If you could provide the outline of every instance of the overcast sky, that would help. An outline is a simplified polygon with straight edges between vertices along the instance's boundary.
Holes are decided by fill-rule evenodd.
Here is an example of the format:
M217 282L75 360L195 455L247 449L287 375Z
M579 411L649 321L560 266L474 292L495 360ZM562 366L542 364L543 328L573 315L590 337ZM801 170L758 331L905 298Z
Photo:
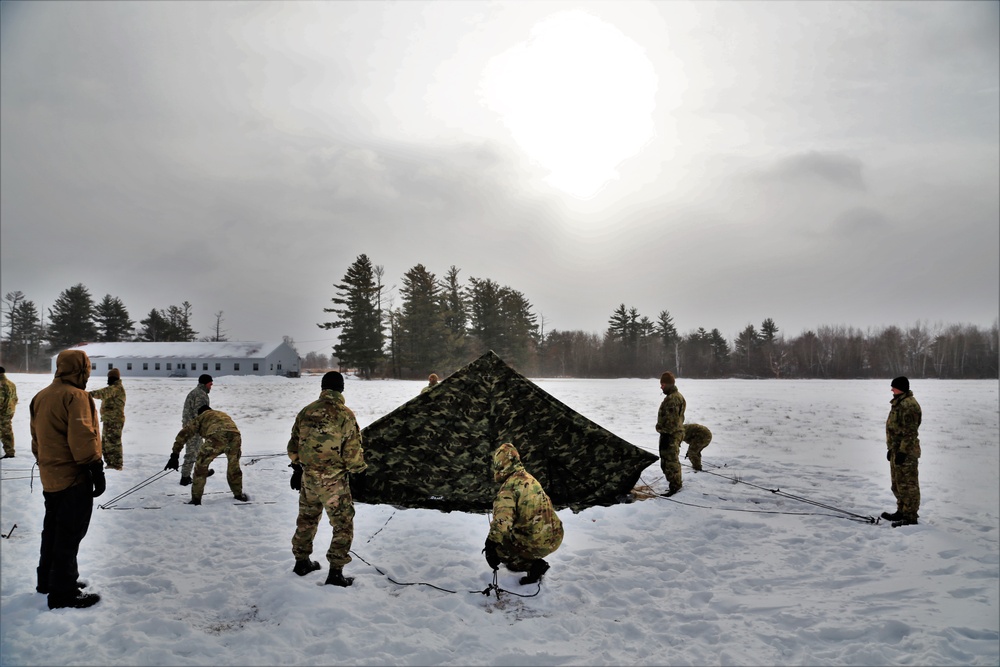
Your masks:
M83 282L98 302L106 293L122 298L137 323L152 309L191 302L195 329L207 336L220 309L231 340L294 338L301 353L332 347L335 334L318 328L348 266L363 252L384 269L387 285L399 287L404 272L420 263L440 277L454 264L463 278L489 278L523 292L550 330L602 331L620 302L652 318L669 309L680 332L717 328L728 338L770 316L788 338L823 325L870 327L944 322L991 326L1000 308L1000 13L996 2L598 2L2 2L0 21L0 293L18 290L47 310L62 290Z

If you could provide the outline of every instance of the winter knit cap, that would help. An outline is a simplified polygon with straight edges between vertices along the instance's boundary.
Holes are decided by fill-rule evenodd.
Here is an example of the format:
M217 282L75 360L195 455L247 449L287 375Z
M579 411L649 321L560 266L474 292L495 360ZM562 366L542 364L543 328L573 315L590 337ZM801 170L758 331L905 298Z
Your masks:
M891 387L899 390L903 392L909 391L909 382L907 377L903 376L900 376L893 379L891 383Z
M209 405L203 405L198 408L197 414L200 415L203 413L212 409Z
M5 372L6 372L4 367L0 366L0 374L5 374Z
M671 385L675 385L675 376L671 372L667 371L661 375L660 382L662 384Z
M322 390L334 390L342 393L344 390L344 379L342 374L336 371L330 371L325 374L322 379L321 386Z
M198 380L199 384L207 385L213 382L212 375L207 374L200 375Z
M114 369L109 370L107 375L109 384L116 380L120 380L121 375L120 374L120 370L116 368L112 368Z

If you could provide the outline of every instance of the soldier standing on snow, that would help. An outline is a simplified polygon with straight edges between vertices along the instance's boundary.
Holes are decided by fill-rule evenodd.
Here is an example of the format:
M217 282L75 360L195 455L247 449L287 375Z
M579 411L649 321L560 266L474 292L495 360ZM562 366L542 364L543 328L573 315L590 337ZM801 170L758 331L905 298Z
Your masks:
M492 465L494 481L502 483L493 504L493 518L483 552L490 567L497 571L500 564L505 564L508 570L528 573L519 580L522 585L538 582L550 566L543 558L558 549L564 537L563 526L549 498L538 481L526 471L514 446L506 442L494 452Z
M241 435L230 415L205 405L200 408L197 417L186 425L177 435L173 444L172 453L164 470L170 469L177 470L179 466L179 454L182 447L195 435L200 435L204 440L199 448L195 465L190 504L200 505L211 462L223 452L227 458L227 481L235 499L244 502L249 500L242 487L242 472L239 461L241 454Z
M185 426L198 417L200 408L204 406L210 406L209 393L213 384L212 375L202 374L198 380L198 385L188 393L183 407L182 418L182 426ZM181 474L180 485L185 486L192 484L192 468L195 463L202 440L201 436L195 434L185 443L184 460L180 470ZM214 470L210 469L206 476L214 475Z
M121 382L119 369L110 369L107 376L108 386L100 389L88 392L91 397L101 401L100 413L102 432L102 448L105 466L119 471L123 469L122 431L125 420L126 393Z
M688 443L688 448L685 454L685 458L689 460L694 471L702 471L702 466L701 453L710 443L712 439L712 433L708 428L702 425L693 423L684 424L684 431L683 442Z
M15 384L8 379L5 374L5 368L0 367L0 443L3 449L3 458L13 458L15 454L14 438L12 426L12 421L18 399Z
M918 435L918 431L922 418L922 411L909 386L908 378L901 376L892 380L891 389L893 396L890 402L890 410L886 423L887 458L890 464L891 489L897 501L897 511L893 513L883 512L881 516L892 522L892 527L917 524L920 495L918 476L918 462L921 452Z
M42 527L36 591L48 595L48 608L87 608L100 601L99 594L82 594L83 583L79 581L78 558L79 547L89 528L93 507L93 499L103 494L106 487L102 459L100 431L95 403L85 390L91 369L89 357L81 350L64 350L58 354L54 381L35 395L29 405L32 452L38 465L43 492L45 512Z
M319 563L310 559L320 518L325 510L332 528L332 538L327 554L329 572L325 584L347 587L353 583L353 577L343 577L343 567L352 560L349 552L353 541L355 512L348 474L357 474L366 469L361 434L354 412L344 404L344 378L339 372L331 371L322 376L320 398L302 409L296 417L287 449L293 471L290 488L299 491L299 507L295 531L291 543L295 564L293 570L299 577L321 568Z
M683 396L677 389L674 375L668 371L662 374L660 380L661 390L665 396L659 408L655 431L659 432L659 454L661 461L661 468L669 486L665 496L669 497L680 491L682 484L682 475L679 457L680 446L684 438L684 418L686 402Z

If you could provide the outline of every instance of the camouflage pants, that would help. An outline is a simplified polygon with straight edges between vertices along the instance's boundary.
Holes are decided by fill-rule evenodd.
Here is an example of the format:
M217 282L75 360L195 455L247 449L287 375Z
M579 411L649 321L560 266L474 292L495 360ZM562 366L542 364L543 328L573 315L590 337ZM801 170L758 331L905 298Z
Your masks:
M679 457L680 447L683 436L683 430L671 434L661 433L659 441L659 452L661 469L669 485L669 490L675 490L682 487L682 475Z
M917 520L920 501L920 493L918 475L918 459L910 456L903 464L895 464L895 454L890 461L891 489L897 501L897 510L901 518Z
M13 429L12 428L12 418L0 418L0 442L2 446L4 454L12 456L15 454Z
M313 550L313 542L318 529L320 518L325 510L333 531L330 545L326 555L331 568L342 568L352 560L349 552L353 541L355 511L347 474L335 479L304 471L299 499L299 509L296 524L296 529L291 541L293 555L296 560L308 559Z
M239 461L241 454L241 435L237 432L221 432L205 440L199 448L195 465L192 487L192 499L200 501L206 484L208 470L211 463L215 458L224 453L227 458L227 481L231 491L235 496L243 493L242 480L242 472Z
M701 451L709 445L712 439L712 433L708 428L697 424L685 424L684 442L689 445L684 457L690 461L693 470L702 470Z
M117 470L122 470L123 464L122 443L121 439L123 427L123 422L107 421L102 424L102 450L105 467Z
M184 457L180 471L182 477L192 477L192 469L196 461L198 454L204 440L199 436L194 436L185 443Z
M552 536L553 540L546 544L524 544L508 538L503 540L497 548L497 553L501 560L508 570L516 572L527 572L532 562L537 559L541 559L555 552L561 544L563 537L562 526L557 535Z

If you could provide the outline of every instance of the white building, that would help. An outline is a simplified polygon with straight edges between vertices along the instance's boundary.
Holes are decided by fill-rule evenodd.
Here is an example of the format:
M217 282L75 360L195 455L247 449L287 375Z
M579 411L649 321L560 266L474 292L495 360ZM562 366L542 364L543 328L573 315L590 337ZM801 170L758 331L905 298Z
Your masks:
M233 375L277 375L297 377L300 371L300 360L294 349L285 342L228 341L224 342L142 342L86 343L70 349L84 350L91 362L93 376L103 375L113 368L117 368L123 377L197 377L204 373L214 376ZM51 361L53 374L56 368L56 354Z

